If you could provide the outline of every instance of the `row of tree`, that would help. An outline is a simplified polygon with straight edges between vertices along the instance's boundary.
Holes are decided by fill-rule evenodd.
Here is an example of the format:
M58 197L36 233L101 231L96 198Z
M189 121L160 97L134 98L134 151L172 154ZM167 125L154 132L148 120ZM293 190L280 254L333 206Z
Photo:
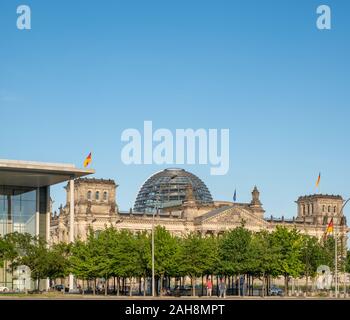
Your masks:
M155 274L162 286L164 278L189 276L192 282L193 294L195 294L195 280L199 277L204 277L210 275L217 275L224 277L247 275L261 279L264 293L268 278L284 276L286 293L288 289L288 282L290 278L306 277L306 281L316 276L317 268L321 265L326 265L334 270L334 238L330 237L321 241L314 237L303 235L295 229L290 230L284 227L278 227L272 232L262 231L254 233L242 227L231 230L218 237L204 237L196 233L192 233L183 238L171 235L165 228L157 226L155 230ZM129 231L108 228L96 234L91 229L86 241L78 240L71 244L61 243L48 247L44 240L27 234L12 233L0 238L0 263L7 266L12 275L17 266L26 265L31 269L31 276L39 289L40 279L52 279L63 278L72 272L78 280L93 281L95 293L96 279L100 278L107 279L104 292L107 294L108 279L117 278L117 294L119 294L119 280L136 277L145 281L151 276L152 270L151 247L151 235L146 232L133 233ZM350 272L350 254L340 254L338 262L339 270ZM345 251L339 248L340 253Z

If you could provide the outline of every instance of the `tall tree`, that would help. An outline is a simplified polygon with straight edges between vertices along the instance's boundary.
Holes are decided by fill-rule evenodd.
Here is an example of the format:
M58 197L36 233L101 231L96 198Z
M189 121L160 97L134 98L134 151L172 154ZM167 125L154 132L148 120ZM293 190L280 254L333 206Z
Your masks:
M301 259L301 255L303 243L303 239L298 231L295 229L290 230L285 227L278 226L272 234L272 243L275 248L276 246L277 254L277 269L280 275L283 275L285 279L285 292L288 293L289 276L296 277L300 276L303 270L303 264Z
M49 251L47 247L47 243L40 237L32 237L28 243L24 247L24 254L20 258L18 263L21 265L25 265L29 267L31 272L31 278L35 281L36 285L36 290L40 290L40 279L43 279L47 277L49 273Z
M301 252L301 260L303 263L303 272L302 272L306 279L306 289L308 292L308 282L310 277L313 278L317 275L317 268L322 264L323 260L323 251L324 251L320 242L316 237L306 235L302 235L303 242Z
M195 233L191 233L184 238L181 242L180 255L181 264L179 268L180 272L187 275L191 278L192 291L192 295L195 296L195 279L200 276L207 272L211 272L214 268L216 264L217 260L217 249L215 239L210 237L206 238L203 237L199 234Z
M178 243L177 239L173 236L164 227L158 226L155 229L155 236L154 240L155 244L154 252L155 266L155 274L160 280L160 293L162 294L163 279L165 275L173 272L175 267L174 263L175 259L174 259L177 255L178 247Z
M270 275L275 276L278 274L278 268L277 264L278 254L278 249L273 244L272 238L271 234L266 231L261 231L252 235L249 247L248 268L249 272L256 276L261 277L263 285L262 292L264 296L266 292L266 280Z
M245 229L243 225L232 230L228 231L220 238L219 245L220 269L227 275L233 275L238 276L238 292L241 293L241 275L249 272L249 262L250 250L249 250L252 234L249 230Z

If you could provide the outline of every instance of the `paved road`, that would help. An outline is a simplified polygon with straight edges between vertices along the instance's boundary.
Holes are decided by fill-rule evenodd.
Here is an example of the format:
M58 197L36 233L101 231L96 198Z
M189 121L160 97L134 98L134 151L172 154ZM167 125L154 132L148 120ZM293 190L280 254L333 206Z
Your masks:
M350 300L350 298L338 298L338 299L327 297L263 297L236 297L232 296L224 298L212 297L158 297L154 298L150 297L143 297L107 296L99 295L95 296L91 295L75 295L71 294L59 295L22 295L18 296L8 295L10 296L2 295L0 296L0 300L20 300L24 299L35 300L136 300L134 301L141 300L139 301L146 300L174 300L172 301L181 300L190 300L215 301L238 300Z

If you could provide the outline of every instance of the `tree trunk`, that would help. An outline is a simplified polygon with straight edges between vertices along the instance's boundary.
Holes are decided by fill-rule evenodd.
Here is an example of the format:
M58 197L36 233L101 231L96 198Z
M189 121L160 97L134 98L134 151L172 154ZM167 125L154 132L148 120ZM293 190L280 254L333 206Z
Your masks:
M307 273L306 275L306 296L308 294L309 290L308 283L309 285L309 278Z
M146 277L145 275L143 279L144 283L143 281L144 285L143 284L144 289L143 287L144 291L143 289L143 295L146 296L146 290L147 286Z
M139 277L139 296L141 296L142 292L141 287L142 283L142 279L143 278Z
M108 282L109 278L108 280L106 276L105 283L105 296L109 295L108 294Z
M263 283L262 288L262 297L266 296L265 295L265 279L266 281L265 277L265 273L263 273L262 280Z
M131 297L132 296L133 286L133 277L129 278L130 280L130 285L129 296Z
M238 296L241 296L241 289L240 291L241 287L240 274L239 276L238 274Z
M160 296L164 295L163 294L163 282L164 278L163 273L160 277Z
M195 296L195 286L194 283L195 285L194 277L191 277L192 292L192 296Z
M120 292L120 279L121 278L117 277L117 296L119 296Z
M93 281L93 295L97 294L96 293L96 278L94 278Z
M220 276L216 275L216 295L219 296L219 277Z
M203 297L204 293L204 277L202 274L202 285L201 294Z
M113 280L113 288L114 286L113 292L115 295L116 291L116 279L114 275Z
M12 275L11 279L12 291L14 288L13 282L14 272L13 262L12 260L11 267L11 271Z
M289 292L288 283L288 275L285 275L285 290L287 296Z
M84 295L84 290L85 292L84 288L84 283L85 285L84 280L83 278L82 280L82 295Z

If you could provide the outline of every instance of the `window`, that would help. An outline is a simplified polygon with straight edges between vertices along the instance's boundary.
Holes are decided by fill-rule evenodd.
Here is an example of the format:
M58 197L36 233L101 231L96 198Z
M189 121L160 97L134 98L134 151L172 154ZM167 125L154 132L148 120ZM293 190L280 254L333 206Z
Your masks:
M305 215L305 205L302 205L302 214Z
M331 206L328 206L328 212L331 212Z
M335 205L334 207L334 213L338 212L337 211L337 207Z
M324 213L325 211L325 205L323 205L322 210Z
M91 200L92 192L89 190L87 193L87 199L90 200Z
M95 238L98 238L100 235L102 231L100 230L96 230L94 233Z
M96 191L95 198L97 201L99 200L100 196L100 192L98 191Z
M103 196L103 200L106 201L107 201L108 197L108 193L105 191L104 190Z

